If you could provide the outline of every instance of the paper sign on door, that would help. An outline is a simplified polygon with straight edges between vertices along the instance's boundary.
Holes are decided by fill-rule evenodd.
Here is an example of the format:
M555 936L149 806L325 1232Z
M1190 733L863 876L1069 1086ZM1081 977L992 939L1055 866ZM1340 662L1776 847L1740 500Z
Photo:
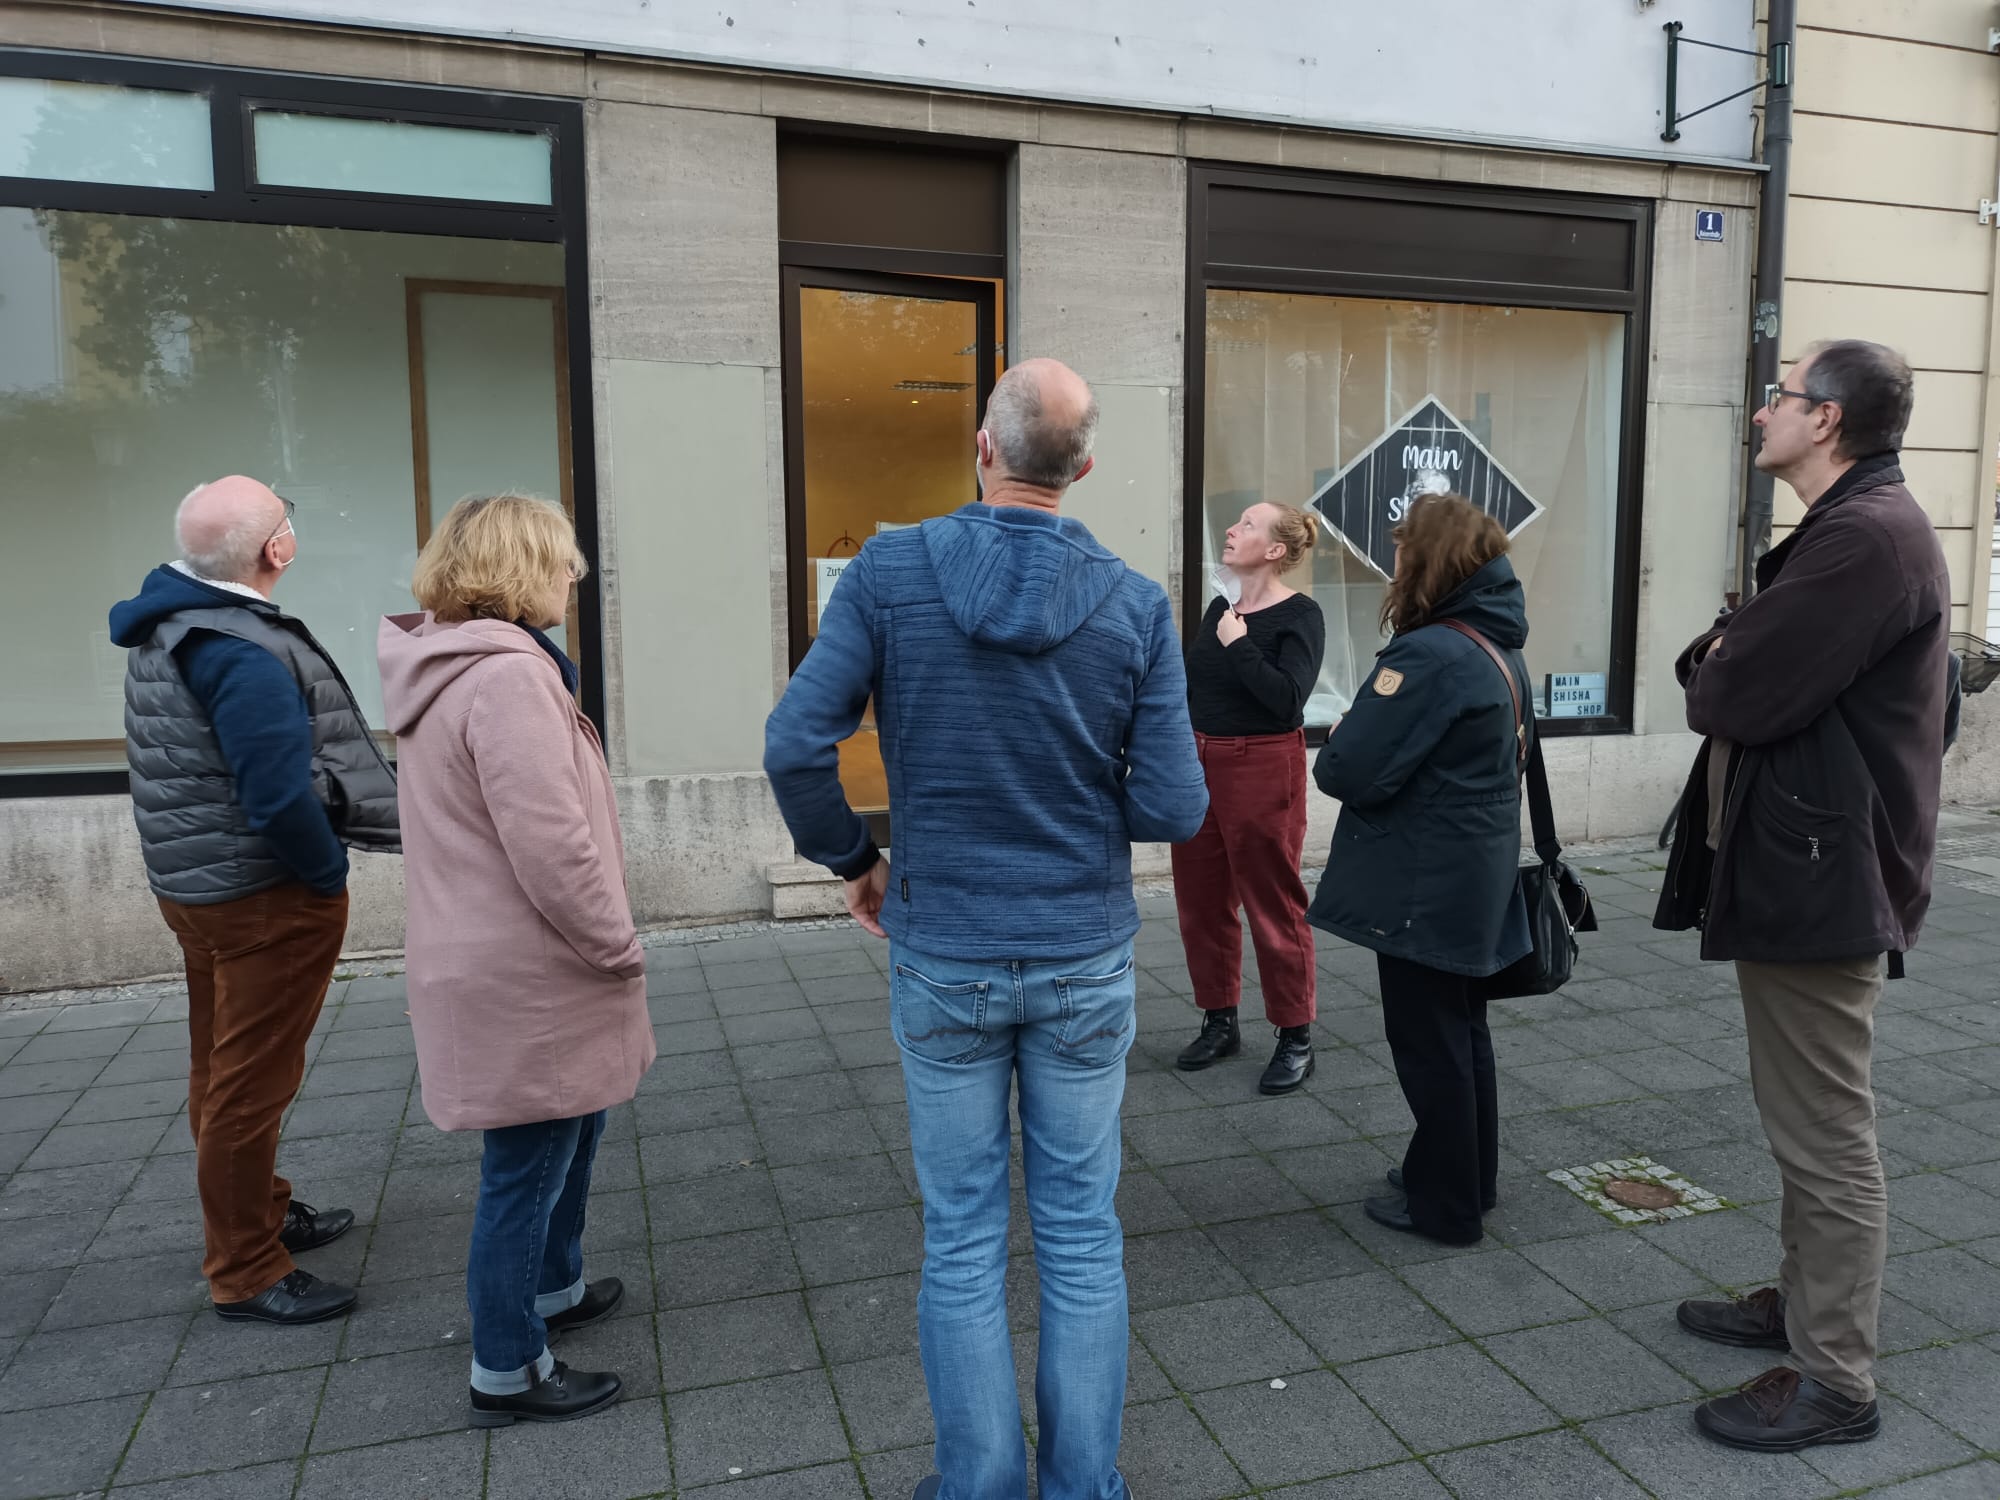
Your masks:
M816 597L814 627L816 634L820 626L826 607L832 596L833 590L843 571L853 561L852 557L818 558L813 560Z

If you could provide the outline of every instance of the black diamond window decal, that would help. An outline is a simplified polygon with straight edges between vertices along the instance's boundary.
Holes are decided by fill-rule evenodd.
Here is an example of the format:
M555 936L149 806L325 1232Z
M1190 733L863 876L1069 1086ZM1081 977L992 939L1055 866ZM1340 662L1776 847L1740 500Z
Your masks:
M1322 514L1356 556L1386 578L1393 577L1395 546L1391 532L1414 500L1428 493L1458 493L1497 519L1511 538L1545 510L1432 394L1427 397L1317 491L1308 502Z

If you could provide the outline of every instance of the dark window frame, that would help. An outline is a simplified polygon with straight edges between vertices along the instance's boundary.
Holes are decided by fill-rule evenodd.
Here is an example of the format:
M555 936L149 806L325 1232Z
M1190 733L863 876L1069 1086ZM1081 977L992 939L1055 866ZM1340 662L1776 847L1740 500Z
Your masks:
M1634 728L1654 204L1649 200L1474 187L1407 180L1190 162L1187 250L1186 360L1187 420L1183 459L1182 626L1189 640L1199 626L1205 602L1199 578L1204 519L1207 294L1211 290L1253 291L1438 303L1476 304L1617 313L1626 319L1620 406L1620 448L1613 528L1613 580L1607 679L1608 713L1590 718L1541 718L1537 730L1550 737L1631 733ZM1630 249L1623 290L1549 282L1528 284L1463 276L1414 277L1343 272L1335 268L1218 262L1210 259L1210 196L1216 187L1329 197L1619 221L1630 225ZM1323 728L1308 734L1315 744L1326 736Z
M593 400L583 104L566 99L150 61L120 56L28 49L0 49L0 75L195 93L209 101L214 183L208 191L0 175L0 207L555 243L563 247L574 523L592 573L578 591L582 710L605 733L604 645ZM546 206L499 206L477 201L256 186L248 120L252 108L340 114L388 121L545 133L551 138L552 203ZM100 795L126 791L126 771L0 771L0 798Z

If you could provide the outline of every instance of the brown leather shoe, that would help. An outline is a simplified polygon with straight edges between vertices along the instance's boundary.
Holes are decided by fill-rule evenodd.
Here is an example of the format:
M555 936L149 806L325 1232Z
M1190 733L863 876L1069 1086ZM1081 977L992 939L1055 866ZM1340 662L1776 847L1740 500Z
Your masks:
M1750 1451L1784 1453L1822 1444L1868 1441L1878 1435L1882 1425L1877 1401L1860 1401L1844 1396L1789 1367L1776 1367L1744 1384L1734 1393L1704 1402L1695 1411L1696 1426L1708 1437L1725 1445Z
M1730 1300L1689 1300L1678 1304L1676 1319L1685 1330L1711 1341L1741 1347L1771 1348L1788 1352L1790 1347L1786 1324L1785 1301L1776 1288L1767 1287Z

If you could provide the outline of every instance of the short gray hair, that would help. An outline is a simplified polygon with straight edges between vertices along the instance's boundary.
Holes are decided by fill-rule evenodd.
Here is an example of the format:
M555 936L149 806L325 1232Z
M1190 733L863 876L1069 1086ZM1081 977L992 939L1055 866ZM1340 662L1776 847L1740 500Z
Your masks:
M269 536L265 518L251 513L239 516L224 528L191 540L186 523L188 509L210 487L206 483L197 486L182 499L176 512L175 529L176 546L182 560L200 577L216 581L246 583L255 575L259 556Z
M1009 380L1003 377L996 385L988 402L985 424L1006 474L1022 482L1051 490L1064 490L1091 456L1100 410L1093 394L1079 419L1069 426L1052 420L1045 412L1039 380L1028 378Z
M1835 403L1841 407L1841 426L1834 446L1837 457L1855 459L1900 448L1913 410L1913 374L1904 358L1883 344L1851 339L1819 342L1807 351L1811 361L1805 391L1810 400Z

